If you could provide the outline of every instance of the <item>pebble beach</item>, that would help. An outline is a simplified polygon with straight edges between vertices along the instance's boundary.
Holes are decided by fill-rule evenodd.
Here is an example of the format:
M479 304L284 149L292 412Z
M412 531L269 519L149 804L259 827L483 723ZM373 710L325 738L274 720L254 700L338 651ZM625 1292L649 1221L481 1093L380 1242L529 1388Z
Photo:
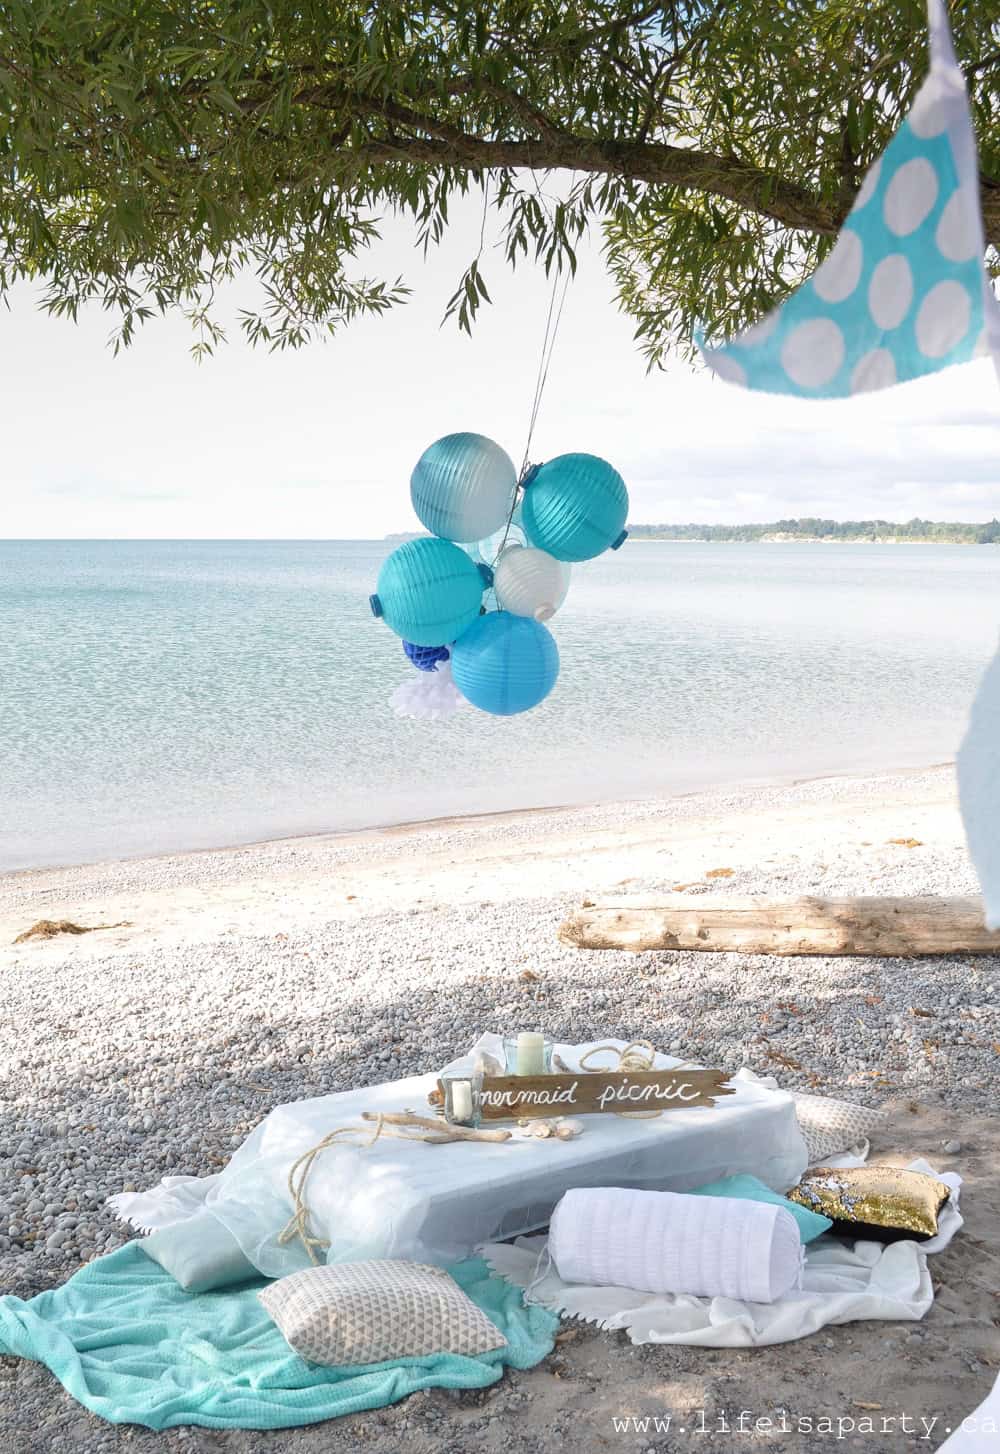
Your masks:
M789 1346L752 1351L634 1348L620 1335L568 1324L555 1353L538 1368L476 1393L427 1392L378 1413L278 1433L114 1428L83 1411L39 1365L0 1359L0 1448L15 1450L177 1449L382 1451L605 1449L668 1451L692 1448L691 1437L638 1426L664 1409L750 1408L773 1421L782 1407L847 1417L858 1402L937 1421L932 1430L830 1439L830 1447L937 1448L949 1426L984 1398L1000 1366L1000 1225L995 1112L1000 1074L1000 959L959 956L915 961L575 950L557 939L558 925L584 897L612 894L975 894L949 765L893 775L826 779L637 802L453 820L0 876L0 1051L4 1086L0 1134L0 1291L31 1297L132 1235L103 1205L111 1193L148 1187L167 1174L216 1172L259 1120L278 1103L435 1069L487 1030L543 1029L557 1039L636 1038L710 1066L774 1076L780 1085L884 1107L890 1113L873 1153L903 1161L919 1155L966 1178L966 1230L932 1267L939 1298L923 1324L850 1324ZM775 1430L713 1435L694 1445L760 1451L823 1447L825 1437ZM12 942L40 919L70 921L94 932ZM622 1415L638 1421L623 1432L612 1425Z

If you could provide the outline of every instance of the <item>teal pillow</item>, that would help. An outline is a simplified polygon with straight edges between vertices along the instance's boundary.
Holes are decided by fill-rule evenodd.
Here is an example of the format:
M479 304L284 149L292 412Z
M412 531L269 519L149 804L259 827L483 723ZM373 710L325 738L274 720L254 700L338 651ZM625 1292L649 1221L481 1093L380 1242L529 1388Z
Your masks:
M806 1244L818 1237L833 1225L830 1219L793 1202L768 1187L754 1176L740 1173L694 1189L691 1194L751 1200L778 1205L790 1212L798 1225L801 1241Z

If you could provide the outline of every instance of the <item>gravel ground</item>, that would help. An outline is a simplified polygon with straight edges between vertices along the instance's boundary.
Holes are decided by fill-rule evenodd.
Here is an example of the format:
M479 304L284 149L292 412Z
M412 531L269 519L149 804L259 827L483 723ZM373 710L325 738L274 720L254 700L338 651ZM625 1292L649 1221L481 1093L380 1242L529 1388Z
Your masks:
M27 1297L64 1280L80 1264L117 1246L130 1234L102 1206L110 1193L147 1187L165 1174L214 1172L270 1108L283 1102L435 1068L486 1028L543 1027L557 1039L642 1038L707 1064L774 1074L782 1085L893 1108L885 1144L997 1185L987 1145L999 1145L994 1120L1000 1052L1000 960L958 958L912 962L669 954L581 953L559 944L555 929L581 892L491 899L488 874L476 881L479 900L357 913L342 910L272 933L225 929L165 942L138 932L118 943L62 939L6 950L0 968L4 1083L0 1129L0 1290ZM747 1406L766 1415L778 1406L840 1409L864 1394L846 1380L849 1366L870 1378L874 1354L923 1361L948 1377L915 1376L912 1396L955 1417L984 1397L1000 1361L999 1308L978 1284L967 1235L948 1255L968 1296L946 1309L940 1299L925 1325L857 1325L786 1348L743 1353L632 1347L620 1339L578 1328L544 1366L477 1395L422 1394L377 1415L276 1434L113 1428L83 1412L39 1366L0 1359L0 1450L184 1449L269 1451L506 1449L653 1449L744 1446L740 1434L685 1440L676 1434L614 1433L608 1411ZM768 842L767 866L739 865L725 883L734 892L827 893L976 891L951 825L934 844L883 851L873 871L864 803L878 800L864 784L846 825L818 831L806 849L758 808L754 831ZM277 853L265 845L229 855L193 855L109 868L110 877L148 873L160 884L183 863L185 884L213 882L213 865ZM26 874L0 882L23 926L52 911L54 876ZM500 831L506 859L572 826L565 817L522 819ZM430 845L416 829L404 842L382 839L395 873L425 859ZM62 890L61 904L92 920L97 870ZM752 1438L753 1450L812 1448L826 1441L793 1433ZM312 844L310 862L341 867L351 847L340 838ZM433 850L454 867L463 829L437 830ZM629 892L661 890L685 864L673 860L669 875L632 877ZM807 788L770 795L772 813L810 804ZM979 1244L999 1279L995 1220L979 1228ZM880 1447L936 1448L941 1439L892 1434ZM927 1352L937 1335L953 1360L947 1368ZM820 785L815 810L838 799L836 788ZM669 839L671 816L661 805L658 831ZM591 856L585 888L603 881ZM956 1139L964 1152L946 1156L943 1141ZM973 1329L955 1347L954 1325ZM719 886L702 878L690 892Z

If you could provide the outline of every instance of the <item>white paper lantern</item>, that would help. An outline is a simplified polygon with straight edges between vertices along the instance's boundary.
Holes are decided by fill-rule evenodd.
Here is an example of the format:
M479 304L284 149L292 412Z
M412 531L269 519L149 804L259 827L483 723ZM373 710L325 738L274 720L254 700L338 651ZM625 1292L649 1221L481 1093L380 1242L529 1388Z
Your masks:
M540 622L550 619L564 602L570 582L570 566L537 548L514 545L504 550L496 565L494 583L497 599L502 609L516 615L530 617Z

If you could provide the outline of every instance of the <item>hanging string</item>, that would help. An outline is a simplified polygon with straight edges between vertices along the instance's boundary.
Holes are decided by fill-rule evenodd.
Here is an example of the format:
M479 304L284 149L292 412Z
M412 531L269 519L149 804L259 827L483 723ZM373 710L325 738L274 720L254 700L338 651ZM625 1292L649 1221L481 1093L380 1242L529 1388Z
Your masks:
M494 567L506 547L525 478L530 468L529 459L532 440L540 409L571 276L571 271L567 268L563 282L562 292L557 309L556 301L561 273L561 268L555 272L549 300L544 334L524 451L517 484L500 544L491 563Z
M519 479L523 479L528 467L530 449L550 366L571 275L568 268L564 280L561 299L557 311L555 305L560 273L556 272L550 297L543 342L529 424L528 432Z

